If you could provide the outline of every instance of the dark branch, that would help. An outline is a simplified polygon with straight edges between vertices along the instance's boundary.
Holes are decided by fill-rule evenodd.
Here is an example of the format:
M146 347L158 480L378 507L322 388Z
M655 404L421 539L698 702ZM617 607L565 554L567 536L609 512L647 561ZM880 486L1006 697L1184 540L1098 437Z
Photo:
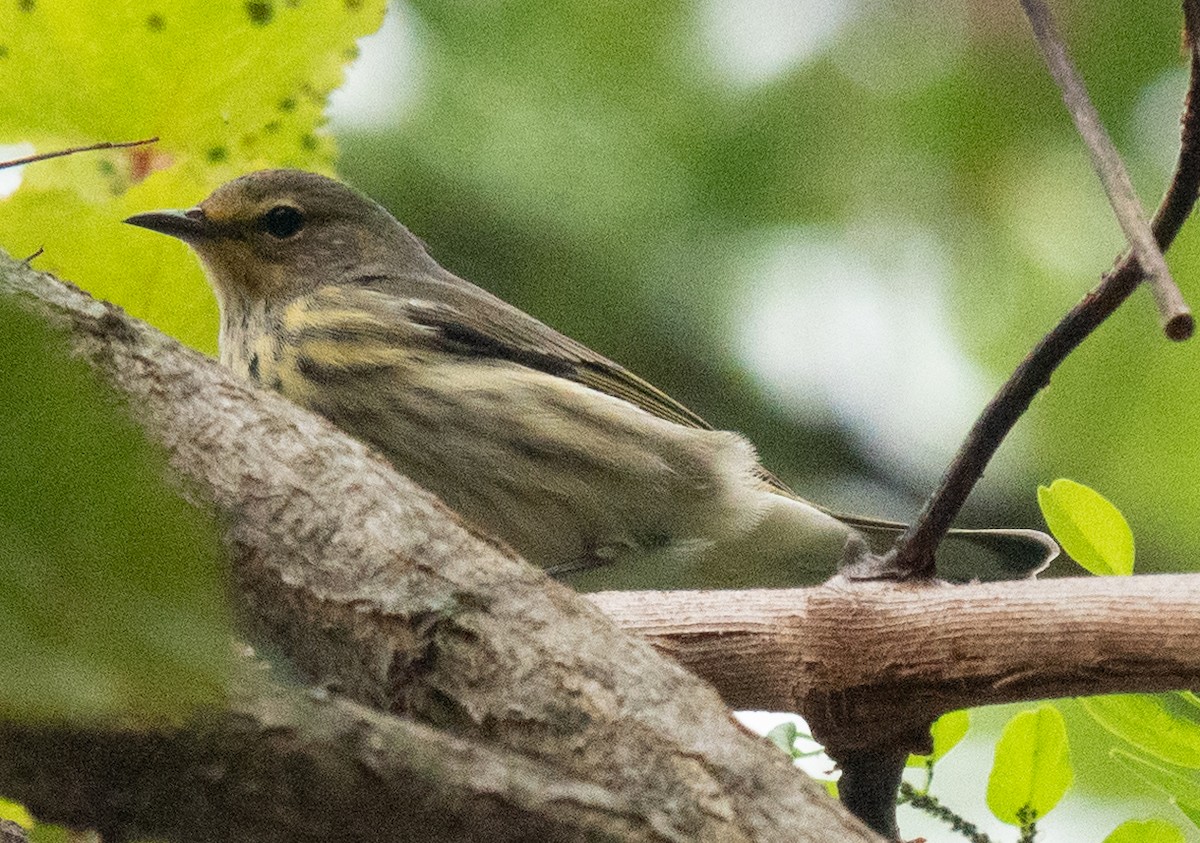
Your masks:
M131 729L0 722L0 792L20 800L43 821L99 830L108 841L150 838L205 843L234 840L245 843L426 840L560 841L615 839L650 842L663 840L622 797L593 783L567 775L558 767L479 740L462 739L409 719L393 717L334 696L275 685L247 670L236 682L226 710L201 712L186 725ZM14 832L0 824L0 843L20 843Z
M934 575L934 551L997 448L1063 360L1131 295L1146 275L1134 253L1129 254L1050 331L1021 363L981 414L916 522L899 541L887 564L905 578L925 578ZM1195 204L1200 177L1200 118L1194 103L1200 75L1196 50L1192 50L1190 82L1182 122L1181 148L1171 184L1150 225L1160 251L1167 250ZM1200 19L1190 0L1186 10L1189 22Z

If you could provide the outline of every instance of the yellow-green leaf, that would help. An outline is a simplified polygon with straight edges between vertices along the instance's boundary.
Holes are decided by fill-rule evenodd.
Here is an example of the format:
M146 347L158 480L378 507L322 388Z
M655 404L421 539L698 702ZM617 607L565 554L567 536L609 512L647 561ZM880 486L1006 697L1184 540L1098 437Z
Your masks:
M1041 705L1037 709L1020 712L1006 725L996 747L994 764L989 777L986 801L993 814L1003 822L1017 826L1024 826L1043 817L1055 807L1073 781L1065 724L1061 715L1052 705Z
M0 3L0 143L32 142L41 151L97 142L160 137L154 146L69 157L26 166L21 187L0 205L0 246L19 259L45 248L35 265L70 279L203 351L215 349L216 308L194 258L182 247L120 224L131 213L158 208L192 206L228 178L255 169L285 165L331 173L334 155L333 141L320 130L326 97L341 80L344 64L355 54L355 39L379 28L386 0L255 0L216 0L200 3L189 0L58 0L54 2Z
M1200 721L1184 714L1194 709L1190 703L1173 695L1126 694L1081 698L1080 702L1086 711L1107 729L1145 752L1162 760L1193 769L1200 768Z
M933 748L929 755L911 755L908 762L908 767L924 767L941 759L962 740L968 730L970 722L969 712L965 709L946 713L938 718L930 728Z
M1104 839L1104 843L1184 843L1185 839L1182 831L1176 826L1164 820L1158 819L1149 819L1145 820L1130 820L1123 823L1119 826Z
M19 803L0 798L0 820L7 820L15 822L24 828L29 830L34 824L33 819L24 806Z
M1093 489L1071 480L1057 479L1049 487L1041 486L1038 490L1038 502L1050 530L1069 555L1090 572L1100 575L1130 575L1133 570L1135 552L1133 534L1125 518L1113 504Z

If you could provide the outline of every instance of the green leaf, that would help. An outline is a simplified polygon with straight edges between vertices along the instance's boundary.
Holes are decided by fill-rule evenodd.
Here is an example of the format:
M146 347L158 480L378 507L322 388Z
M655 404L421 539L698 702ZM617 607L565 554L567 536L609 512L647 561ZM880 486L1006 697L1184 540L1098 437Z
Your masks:
M1186 816L1193 826L1200 828L1200 806L1178 802L1176 807Z
M1200 723L1184 714L1193 707L1184 700L1180 701L1172 694L1158 695L1115 695L1080 698L1083 708L1106 729L1152 756L1191 769L1200 768Z
M6 340L0 376L0 535L0 677L0 717L27 720L64 719L74 721L120 718L124 723L178 717L198 705L221 701L230 659L230 627L220 546L212 518L184 502L165 482L168 474L164 455L152 448L84 363L66 356L64 342L37 319L0 298L0 332Z
M30 843L71 843L75 837L65 827L44 823L36 823L28 835Z
M767 739L794 759L796 750L795 743L800 733L793 722L785 721L772 728L766 735Z
M0 798L0 820L7 820L15 822L27 830L35 824L32 817L24 806L16 802Z
M1196 774L1186 775L1120 749L1113 749L1111 755L1114 759L1131 770L1137 776L1167 794L1190 819L1200 811L1200 778Z
M1041 705L1037 709L1020 712L1006 725L996 747L994 763L988 780L987 803L994 815L1002 821L1015 826L1022 826L1041 818L1054 808L1072 783L1073 776L1064 721L1057 709L1049 705Z
M929 755L911 755L907 763L908 767L926 767L942 758L961 741L967 732L970 724L969 712L965 709L946 713L935 721L930 730L933 748Z
M1176 826L1164 820L1158 819L1130 820L1123 823L1119 826L1104 839L1104 843L1185 843L1185 838L1181 830Z
M1048 487L1040 486L1038 490L1038 502L1050 530L1069 555L1088 571L1098 575L1132 575L1135 554L1133 534L1125 518L1115 506L1097 492L1086 486L1067 479L1057 479Z
M194 258L181 245L164 242L120 224L131 213L163 207L190 207L233 175L268 166L290 166L330 173L334 156L333 141L320 131L327 94L341 81L343 64L356 52L354 39L379 28L386 0L283 0L196 2L189 0L58 0L54 2L0 3L0 64L5 82L0 88L0 143L31 142L41 151L96 142L160 137L154 146L69 157L27 166L21 188L0 204L0 245L19 258L45 247L37 266L67 277L203 351L215 348L216 309Z

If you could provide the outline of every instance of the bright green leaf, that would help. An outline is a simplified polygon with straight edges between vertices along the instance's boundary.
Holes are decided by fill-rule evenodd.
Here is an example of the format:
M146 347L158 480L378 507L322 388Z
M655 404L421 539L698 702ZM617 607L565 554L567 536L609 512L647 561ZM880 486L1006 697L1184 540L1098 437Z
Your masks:
M1177 701L1176 695L1111 695L1081 698L1082 707L1105 728L1147 753L1159 759L1190 768L1200 768L1200 722L1183 714L1192 708L1187 704L1174 705Z
M320 131L327 94L341 81L343 66L356 53L355 39L379 28L386 0L307 0L303 2L223 0L201 3L188 0L76 0L72 2L2 3L0 9L4 85L0 87L0 143L31 142L41 151L96 142L160 137L155 146L68 157L26 167L22 186L0 205L0 245L19 258L45 248L37 266L70 279L204 351L215 348L216 309L194 258L182 246L123 227L121 220L133 213L160 207L190 207L231 176L267 166L289 166L331 172L334 151L332 140Z
M1134 755L1119 749L1114 749L1111 754L1114 759L1128 768L1137 776L1165 793L1190 817L1200 810L1200 776L1194 773L1186 775L1162 765Z
M33 819L24 806L18 803L0 798L0 820L9 820L15 822L27 830L32 827L34 823Z
M1042 705L1036 709L1020 712L1006 725L996 747L994 763L988 781L987 804L997 818L1011 825L1023 826L1022 817L1032 821L1042 818L1058 803L1072 782L1073 776L1064 721L1057 709L1049 705Z
M1104 843L1185 843L1184 835L1178 827L1164 820L1158 819L1132 820L1124 822L1104 839Z
M1057 479L1049 487L1041 486L1038 490L1038 502L1050 530L1069 555L1090 572L1099 575L1128 575L1132 573L1134 562L1134 538L1128 523L1117 508L1097 492L1086 486L1067 479Z
M925 767L941 759L960 742L967 732L970 724L969 712L965 709L946 713L936 720L930 730L933 748L929 755L911 755L908 761L908 767Z
M60 718L76 721L120 717L123 722L178 717L196 706L221 700L230 659L230 629L220 548L213 519L183 501L168 485L165 458L153 449L84 363L66 356L64 342L39 321L0 298L0 329L6 345L0 374L0 535L0 677L0 716L28 720Z

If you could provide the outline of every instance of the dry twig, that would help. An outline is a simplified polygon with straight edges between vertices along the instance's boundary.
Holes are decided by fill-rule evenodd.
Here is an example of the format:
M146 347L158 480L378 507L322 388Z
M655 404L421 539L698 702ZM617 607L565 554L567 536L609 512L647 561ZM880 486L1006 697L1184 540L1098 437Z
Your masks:
M1135 254L1129 253L1039 342L1008 379L977 420L919 517L898 543L888 560L888 569L899 578L931 578L934 574L934 551L1001 442L1065 358L1134 292L1146 274ZM1195 106L1196 91L1200 85L1200 64L1193 48L1189 86L1182 121L1181 147L1173 179L1152 221L1151 230L1161 252L1169 247L1195 204L1200 183L1200 113ZM1200 0L1186 0L1185 11L1191 32L1193 20L1200 20Z
M117 149L135 147L155 143L160 139L156 136L149 138L135 141L123 142L101 142L94 144L69 148L45 153L41 153L16 159L0 162L0 169L5 169L22 165L85 152L110 149Z
M1082 78L1068 56L1065 44L1055 25L1052 15L1044 0L1021 0L1051 74L1063 95L1064 101L1085 144L1115 214L1154 294L1164 332L1174 341L1190 338L1194 329L1194 319L1169 271L1161 250L1153 235L1124 164L1086 91Z

